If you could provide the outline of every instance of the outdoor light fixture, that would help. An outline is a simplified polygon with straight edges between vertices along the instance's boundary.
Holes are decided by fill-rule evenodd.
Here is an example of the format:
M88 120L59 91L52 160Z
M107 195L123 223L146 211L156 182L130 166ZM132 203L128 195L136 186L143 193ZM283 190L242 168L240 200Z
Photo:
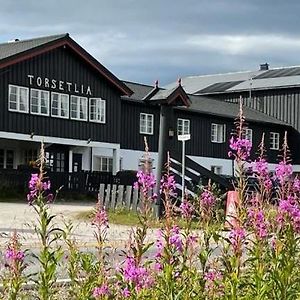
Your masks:
M90 137L87 141L87 144L90 144L91 143L91 139Z
M174 129L173 128L169 128L169 137L174 137Z
M33 139L34 136L34 132L31 132L30 137L30 139Z

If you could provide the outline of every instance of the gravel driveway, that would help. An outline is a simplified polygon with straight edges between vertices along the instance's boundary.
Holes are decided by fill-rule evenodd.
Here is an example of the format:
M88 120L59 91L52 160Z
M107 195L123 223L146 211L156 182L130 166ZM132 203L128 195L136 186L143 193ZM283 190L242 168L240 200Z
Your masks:
M20 239L23 245L29 248L37 247L39 243L34 231L34 225L36 222L36 215L32 207L25 203L0 202L1 217L0 218L0 247L3 248L8 239L8 237L15 229L19 233ZM91 247L96 243L93 234L94 230L89 222L78 221L75 217L77 213L89 211L93 208L94 203L81 204L77 202L78 203L56 204L51 204L50 208L52 213L57 214L56 222L58 225L63 226L65 221L72 220L74 227L74 232L73 236L78 242L81 247ZM130 235L131 227L122 225L110 224L107 237L108 241L108 244L114 247L124 247ZM156 235L156 230L150 230L149 235L149 239L154 240Z

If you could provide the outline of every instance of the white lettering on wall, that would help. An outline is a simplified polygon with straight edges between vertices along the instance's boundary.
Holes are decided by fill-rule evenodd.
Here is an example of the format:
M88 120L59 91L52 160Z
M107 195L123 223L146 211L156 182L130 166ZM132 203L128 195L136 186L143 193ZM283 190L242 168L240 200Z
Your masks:
M29 74L27 76L29 80L29 85L35 85L39 87L49 88L54 89L59 89L59 90L71 93L79 93L88 95L92 95L91 87L89 85L87 86L80 84L59 80L47 78L47 77L43 78L39 76L36 77L36 76Z

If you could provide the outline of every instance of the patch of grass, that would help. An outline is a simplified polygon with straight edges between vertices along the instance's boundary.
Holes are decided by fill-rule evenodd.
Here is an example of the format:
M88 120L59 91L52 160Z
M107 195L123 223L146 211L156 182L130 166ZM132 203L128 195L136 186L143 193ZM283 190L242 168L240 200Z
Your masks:
M117 209L114 211L108 211L108 213L109 223L114 224L131 226L135 226L139 225L139 218L138 213L133 211L129 211L125 209ZM75 215L75 218L79 220L90 221L92 220L93 216L93 210L85 212L81 212ZM164 226L164 220L159 220L153 217L150 221L150 227L155 228L160 228ZM176 218L175 219L175 223L181 228L185 228L186 226L186 222L182 218L178 217ZM199 225L196 219L192 224L192 229L199 229Z

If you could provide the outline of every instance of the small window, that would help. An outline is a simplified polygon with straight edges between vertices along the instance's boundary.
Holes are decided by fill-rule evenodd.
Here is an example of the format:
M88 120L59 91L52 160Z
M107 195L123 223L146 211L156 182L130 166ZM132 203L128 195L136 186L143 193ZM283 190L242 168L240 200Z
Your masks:
M41 90L35 89L31 89L30 94L30 110L31 114L44 115L48 116L49 114L49 93L50 92Z
M211 166L211 171L214 173L219 175L222 174L222 167L220 166Z
M190 134L190 120L188 119L184 119L178 118L177 123L177 135L181 135Z
M103 172L112 172L113 170L113 158L111 157L96 157L96 170Z
M51 116L63 118L69 118L69 96L66 94L65 94L53 92L51 94Z
M225 141L226 129L226 125L224 124L218 124L212 123L211 128L211 142L216 143L224 143Z
M90 108L89 115L90 121L102 123L105 123L105 111L106 101L100 98L90 98Z
M244 134L244 138L248 140L252 143L253 130L249 128L246 128Z
M73 96L72 94L71 99L71 119L86 121L87 121L87 98L85 97Z
M25 164L30 164L28 163L36 162L38 158L38 150L34 149L28 149L24 151L24 160Z
M153 134L154 118L153 114L141 113L140 116L140 133L143 134L147 134L151 135Z
M280 137L279 133L275 132L270 132L270 149L273 150L279 150Z
M9 103L8 107L9 111L13 111L25 113L28 113L29 92L29 89L27 88L13 85L9 85L9 95L8 97Z

